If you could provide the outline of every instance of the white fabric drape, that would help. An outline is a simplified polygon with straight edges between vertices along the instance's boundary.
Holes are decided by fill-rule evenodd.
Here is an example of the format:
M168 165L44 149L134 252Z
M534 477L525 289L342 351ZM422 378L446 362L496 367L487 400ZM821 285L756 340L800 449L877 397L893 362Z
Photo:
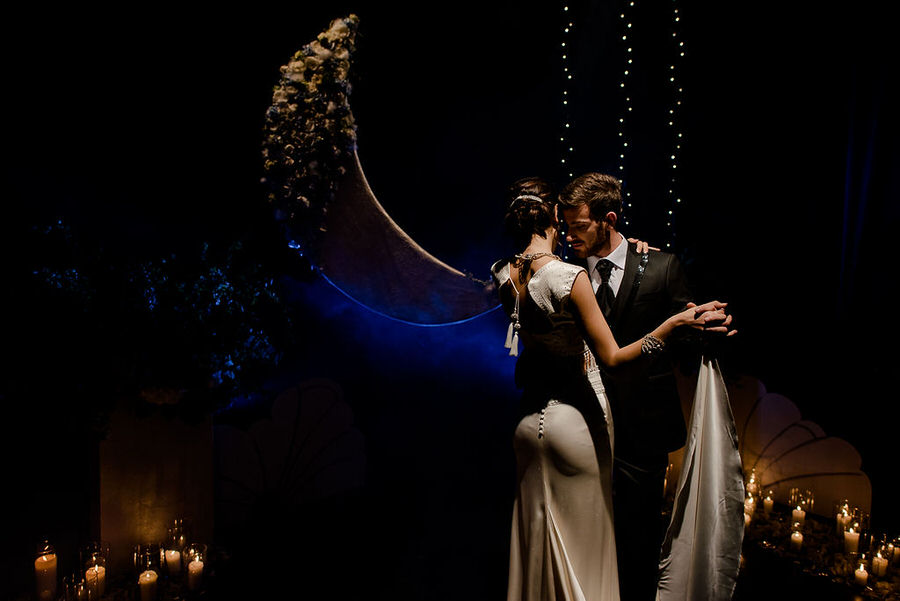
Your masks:
M732 413L725 385L716 361L703 357L693 405L688 437L671 520L662 548L657 601L717 601L731 599L739 569L740 553L744 529L743 510L744 490L743 475Z

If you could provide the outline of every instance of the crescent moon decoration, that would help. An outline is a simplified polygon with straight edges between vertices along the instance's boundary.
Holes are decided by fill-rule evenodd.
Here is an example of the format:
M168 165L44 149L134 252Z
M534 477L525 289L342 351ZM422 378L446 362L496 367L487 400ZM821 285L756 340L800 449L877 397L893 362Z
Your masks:
M415 325L448 325L471 319L499 308L487 283L446 265L423 249L392 220L368 185L356 149L356 125L349 103L351 87L348 79L359 19L354 15L332 21L328 29L300 50L281 69L282 76L273 93L273 101L266 114L263 155L270 202L274 207L276 219L283 223L289 246L305 256L329 283L356 302L382 316Z

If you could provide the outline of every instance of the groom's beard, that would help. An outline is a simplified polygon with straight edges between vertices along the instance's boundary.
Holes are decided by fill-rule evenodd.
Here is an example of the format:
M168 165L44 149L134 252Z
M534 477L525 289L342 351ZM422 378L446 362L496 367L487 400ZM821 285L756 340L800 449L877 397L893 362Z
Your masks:
M609 229L601 229L595 242L587 248L586 254L584 258L591 256L605 257L611 252L610 243L611 235Z

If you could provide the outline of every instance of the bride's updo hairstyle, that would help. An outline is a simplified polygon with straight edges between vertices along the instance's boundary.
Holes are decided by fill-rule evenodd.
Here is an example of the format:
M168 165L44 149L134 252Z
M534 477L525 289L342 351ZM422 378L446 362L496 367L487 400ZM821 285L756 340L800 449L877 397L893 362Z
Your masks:
M519 248L527 246L534 234L546 238L546 230L554 224L554 208L555 200L551 186L545 180L535 177L529 177L517 181L510 186L508 194L508 207L504 222L506 231L513 239L514 244Z

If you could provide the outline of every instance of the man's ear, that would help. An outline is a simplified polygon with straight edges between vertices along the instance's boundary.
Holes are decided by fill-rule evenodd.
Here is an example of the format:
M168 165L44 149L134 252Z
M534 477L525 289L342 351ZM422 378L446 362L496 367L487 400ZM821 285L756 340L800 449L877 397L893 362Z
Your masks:
M618 217L616 213L611 211L605 215L604 220L614 229L616 228L617 222Z

